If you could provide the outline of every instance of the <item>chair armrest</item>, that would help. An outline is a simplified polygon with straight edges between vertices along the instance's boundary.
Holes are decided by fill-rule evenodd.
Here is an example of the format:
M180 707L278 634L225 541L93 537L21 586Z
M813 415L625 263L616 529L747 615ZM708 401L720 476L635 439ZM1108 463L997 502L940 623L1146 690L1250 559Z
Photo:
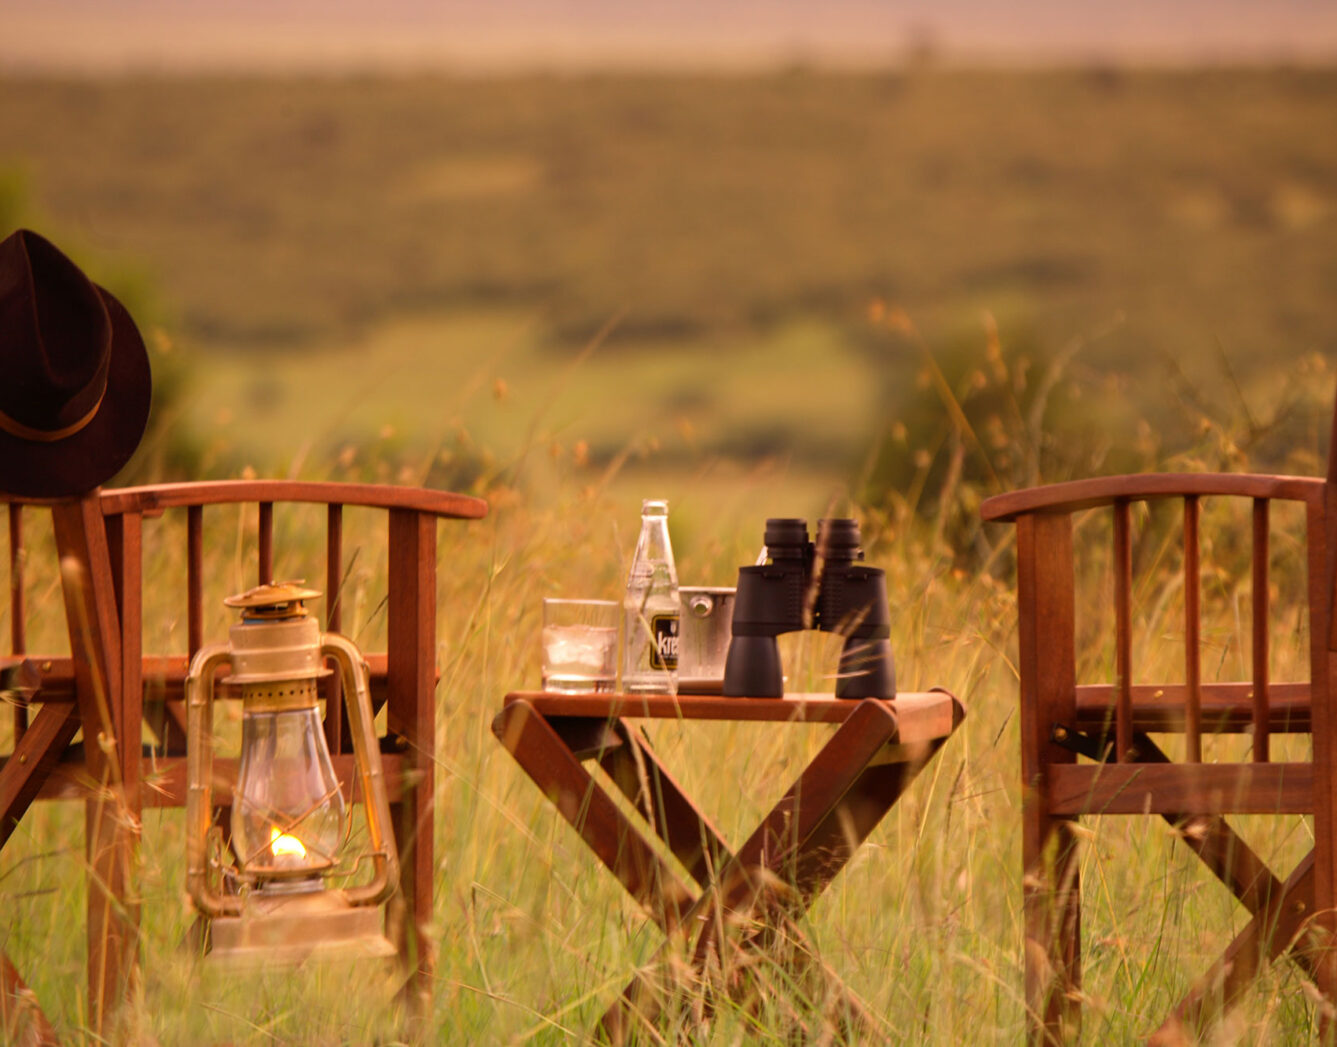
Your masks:
M478 519L486 515L488 507L484 500L457 493L420 488L377 484L267 480L258 479L171 483L102 490L99 498L103 513L109 516L127 512L157 513L166 508L242 502L303 502L387 509L408 509L447 518Z
M452 519L482 519L488 512L486 500L458 493L415 487L383 484L257 479L165 483L122 488L99 489L98 494L101 511L106 517L135 512L153 516L168 508L213 504L302 502L386 509L407 509ZM69 499L17 497L0 493L0 505L53 506Z
M1193 496L1230 496L1318 503L1323 497L1324 480L1317 478L1251 474L1215 473L1149 473L1091 478L1024 489L994 496L981 503L981 517L987 521L1009 521L1030 513L1064 514L1125 501L1145 501Z

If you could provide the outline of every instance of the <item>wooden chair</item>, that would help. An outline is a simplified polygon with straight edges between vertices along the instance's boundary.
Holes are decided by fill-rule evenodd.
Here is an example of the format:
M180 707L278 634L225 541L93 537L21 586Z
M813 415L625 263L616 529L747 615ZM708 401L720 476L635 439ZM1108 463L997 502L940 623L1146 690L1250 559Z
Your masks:
M1073 825L1088 814L1155 814L1181 827L1181 838L1254 916L1175 1009L1152 1041L1181 1042L1185 1027L1199 1026L1211 1012L1237 998L1267 962L1284 953L1299 962L1329 1002L1337 997L1337 951L1330 947L1337 922L1337 846L1333 808L1337 769L1337 725L1334 721L1334 555L1337 551L1337 446L1333 441L1326 479L1234 474L1157 474L1096 478L1018 491L986 500L983 519L1016 524L1024 832L1023 836L1026 992L1034 1042L1057 1042L1076 1034L1081 979L1080 890ZM1242 498L1250 512L1252 679L1232 683L1203 682L1201 649L1201 521L1204 501ZM1139 608L1134 608L1132 505L1175 501L1182 507L1183 679L1168 683L1142 681L1132 655ZM1076 652L1074 522L1092 510L1112 519L1113 594L1115 629L1115 681L1078 682ZM1296 502L1304 519L1304 598L1309 630L1308 680L1273 682L1269 668L1270 637L1283 609L1271 606L1269 587L1272 506ZM1315 845L1309 856L1285 874L1274 873L1234 832L1223 817L1235 813L1312 815ZM1245 762L1203 762L1203 738L1215 732L1252 732L1251 752ZM1312 761L1274 761L1270 739L1280 731L1312 735ZM1183 759L1171 759L1151 735L1183 732Z
M11 691L27 698L13 709L14 750L0 764L0 848L34 800L79 798L87 801L89 1012L94 1028L101 1031L130 986L137 960L139 913L130 872L143 806L183 806L186 798L185 714L181 695L189 660L205 641L203 600L206 507L250 506L256 514L256 576L259 583L274 579L274 508L278 503L313 503L325 507L325 628L339 630L344 572L344 507L364 507L385 513L386 594L386 650L366 653L373 701L387 710L384 764L401 864L401 883L389 930L401 949L411 999L422 996L430 973L430 949L422 936L432 913L437 519L480 519L488 508L482 500L444 492L377 485L229 480L106 490L51 506L72 654L56 658L28 650L23 519L44 506L14 502L8 504L11 652L0 664ZM184 579L152 578L154 587L177 582L186 614L186 653L143 654L145 522L170 510L185 512ZM12 964L0 953L0 1036L26 1004L28 1027L42 1043L52 1035ZM339 779L351 784L353 759L337 684L327 687L324 728ZM235 761L218 760L215 774L236 776ZM227 803L231 790L218 788L215 799ZM236 511L224 516L235 533ZM80 728L84 744L70 746Z

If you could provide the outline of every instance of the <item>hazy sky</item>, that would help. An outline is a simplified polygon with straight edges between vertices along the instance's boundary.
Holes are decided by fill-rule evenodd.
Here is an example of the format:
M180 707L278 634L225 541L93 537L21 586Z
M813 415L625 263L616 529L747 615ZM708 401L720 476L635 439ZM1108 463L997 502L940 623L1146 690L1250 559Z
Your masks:
M1003 61L1101 59L1170 62L1214 60L1330 59L1337 56L1337 4L1331 0L843 0L338 0L0 0L0 69L67 67L86 69L267 66L283 68L418 64L474 69L528 65L706 66L800 60L882 64L926 43L941 56Z

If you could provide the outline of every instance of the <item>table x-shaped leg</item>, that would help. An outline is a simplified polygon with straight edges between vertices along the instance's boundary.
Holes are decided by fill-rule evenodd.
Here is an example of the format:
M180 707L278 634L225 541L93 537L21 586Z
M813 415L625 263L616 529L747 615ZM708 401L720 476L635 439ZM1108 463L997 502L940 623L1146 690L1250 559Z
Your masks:
M739 994L749 962L761 953L776 956L792 971L815 967L827 993L836 998L835 1013L840 1025L867 1025L871 1019L862 1005L819 958L797 920L841 870L945 739L924 743L909 751L889 744L897 733L897 717L881 702L864 702L850 715L763 820L734 858L725 864L688 913L683 933L697 932L691 963L698 978L714 965L733 994ZM608 1040L621 1043L633 1022L654 1023L666 1001L666 993L646 974L638 974L600 1023ZM731 944L728 931L741 927L742 933ZM708 1008L711 994L702 996Z
M507 706L494 722L493 731L600 859L670 936L652 965L657 975L639 974L601 1020L601 1033L612 1042L622 1042L633 1023L655 1023L677 984L657 984L659 974L672 969L663 956L674 940L694 939L691 976L699 981L715 969L732 992L741 989L740 973L760 954L782 954L788 966L815 968L843 1021L867 1020L862 1006L818 959L797 921L849 860L945 738L908 747L896 746L897 717L885 703L860 702L735 855L658 760L644 737L617 721L545 717L522 699ZM631 820L584 768L582 759L596 758L644 818L644 827ZM653 830L702 888L695 897L655 851L645 829ZM709 1008L710 991L694 995Z
M654 757L645 739L619 722L569 717L544 717L527 702L518 701L506 706L493 722L493 732L624 888L666 932L678 927L695 896L651 845L643 828L635 823L587 771L582 760L595 758L687 870L702 882L709 882L709 871L729 856L717 831Z

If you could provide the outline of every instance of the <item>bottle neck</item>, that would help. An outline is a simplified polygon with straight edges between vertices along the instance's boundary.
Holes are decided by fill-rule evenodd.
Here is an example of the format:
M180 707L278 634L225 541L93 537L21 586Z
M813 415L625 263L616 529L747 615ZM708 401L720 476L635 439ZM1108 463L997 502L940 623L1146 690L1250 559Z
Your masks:
M678 583L666 516L661 513L647 512L642 516L642 526L630 572L630 578L635 581L662 575L669 585L676 588Z

